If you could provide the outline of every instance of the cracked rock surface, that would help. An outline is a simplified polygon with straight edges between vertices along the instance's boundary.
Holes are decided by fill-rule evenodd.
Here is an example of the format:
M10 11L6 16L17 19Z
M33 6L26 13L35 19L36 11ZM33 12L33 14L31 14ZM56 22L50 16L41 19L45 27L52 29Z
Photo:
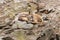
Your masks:
M0 40L60 40L60 0L0 0Z

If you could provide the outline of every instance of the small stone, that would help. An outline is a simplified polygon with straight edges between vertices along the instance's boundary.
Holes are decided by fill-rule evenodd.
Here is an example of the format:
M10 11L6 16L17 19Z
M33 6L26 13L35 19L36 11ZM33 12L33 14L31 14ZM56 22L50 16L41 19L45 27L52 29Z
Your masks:
M26 24L22 27L26 29L30 29L34 26L31 24Z

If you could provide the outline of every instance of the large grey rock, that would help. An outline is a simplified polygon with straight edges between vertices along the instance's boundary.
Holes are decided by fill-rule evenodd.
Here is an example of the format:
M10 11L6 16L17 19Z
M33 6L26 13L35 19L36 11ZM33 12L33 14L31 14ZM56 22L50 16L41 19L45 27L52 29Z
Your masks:
M33 26L33 24L27 24L26 22L16 21L15 24L14 23L12 27L15 28L17 27L25 29L31 29Z

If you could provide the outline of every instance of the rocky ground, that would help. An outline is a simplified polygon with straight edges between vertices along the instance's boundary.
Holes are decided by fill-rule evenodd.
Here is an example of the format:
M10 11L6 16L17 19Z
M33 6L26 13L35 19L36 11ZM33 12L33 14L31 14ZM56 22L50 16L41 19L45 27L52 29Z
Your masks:
M60 40L60 0L0 0L0 40Z

